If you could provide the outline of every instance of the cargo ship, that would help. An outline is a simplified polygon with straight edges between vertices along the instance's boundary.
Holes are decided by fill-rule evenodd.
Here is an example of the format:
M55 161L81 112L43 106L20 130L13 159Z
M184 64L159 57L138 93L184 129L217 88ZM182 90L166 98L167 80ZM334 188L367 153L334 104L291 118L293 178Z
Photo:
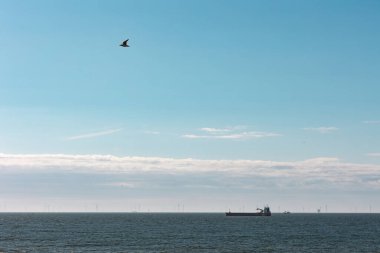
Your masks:
M269 206L265 206L264 209L257 208L258 212L253 213L247 212L232 212L230 211L225 213L227 217L228 216L271 216L271 212Z

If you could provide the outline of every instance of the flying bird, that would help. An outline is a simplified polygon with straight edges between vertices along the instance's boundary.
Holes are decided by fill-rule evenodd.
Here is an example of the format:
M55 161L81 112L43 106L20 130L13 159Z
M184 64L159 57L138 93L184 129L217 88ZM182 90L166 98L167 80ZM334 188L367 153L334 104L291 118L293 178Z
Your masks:
M129 47L128 42L129 39L128 39L124 41L123 42L120 46L125 47Z

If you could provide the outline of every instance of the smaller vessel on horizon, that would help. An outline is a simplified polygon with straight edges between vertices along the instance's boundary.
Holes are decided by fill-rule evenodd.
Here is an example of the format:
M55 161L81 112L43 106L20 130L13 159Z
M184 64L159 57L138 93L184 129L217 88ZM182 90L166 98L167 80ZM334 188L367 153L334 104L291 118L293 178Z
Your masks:
M283 214L290 214L292 212L288 211L284 211Z
M228 216L271 216L271 212L269 206L265 206L264 209L257 208L258 212L253 213L247 212L232 212L230 211L225 213L227 217Z

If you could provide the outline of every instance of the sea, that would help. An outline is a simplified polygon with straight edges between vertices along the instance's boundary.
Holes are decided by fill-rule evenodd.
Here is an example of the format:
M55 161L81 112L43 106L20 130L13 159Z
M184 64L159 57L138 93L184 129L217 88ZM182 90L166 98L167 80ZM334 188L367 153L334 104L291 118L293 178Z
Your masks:
M361 252L380 253L380 214L297 214L274 214L270 217L226 217L224 213L0 213L0 252L208 252L336 252L340 253L349 252Z

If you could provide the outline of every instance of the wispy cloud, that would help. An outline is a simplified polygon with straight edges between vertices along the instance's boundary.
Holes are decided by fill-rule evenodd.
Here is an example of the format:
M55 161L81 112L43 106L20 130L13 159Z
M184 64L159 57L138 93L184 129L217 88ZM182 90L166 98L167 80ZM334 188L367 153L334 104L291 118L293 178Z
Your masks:
M233 126L235 127L219 128L205 127L199 129L198 133L191 133L182 135L183 138L194 139L236 139L234 140L241 139L247 139L262 138L269 137L282 136L277 133L258 131L247 131L247 126Z
M380 124L380 120L366 120L368 121L363 121L364 124Z
M159 131L145 130L147 131L143 131L143 133L153 135L158 135L161 133Z
M205 127L201 128L198 130L205 132L215 134L222 133L226 133L241 130L248 128L245 126L234 126L232 127L219 128Z
M217 128L203 127L205 128L200 128L201 131L212 133L230 132L232 130L229 128Z
M367 156L374 157L380 157L380 152L378 153L368 153Z
M122 128L117 128L119 129L111 129L103 131L89 133L73 136L67 137L66 140L75 140L84 139L95 138L101 136L109 135L113 134L122 130Z
M109 183L106 183L102 185L108 186L115 187L132 188L135 188L140 184L133 182L113 182Z
M337 127L310 127L308 128L302 128L305 130L318 132L322 134L326 134L334 132L340 129L336 128Z
M239 133L224 134L214 135L204 135L190 134L186 134L181 137L192 139L245 139L258 138L271 137L280 136L280 134L267 132L241 132Z

